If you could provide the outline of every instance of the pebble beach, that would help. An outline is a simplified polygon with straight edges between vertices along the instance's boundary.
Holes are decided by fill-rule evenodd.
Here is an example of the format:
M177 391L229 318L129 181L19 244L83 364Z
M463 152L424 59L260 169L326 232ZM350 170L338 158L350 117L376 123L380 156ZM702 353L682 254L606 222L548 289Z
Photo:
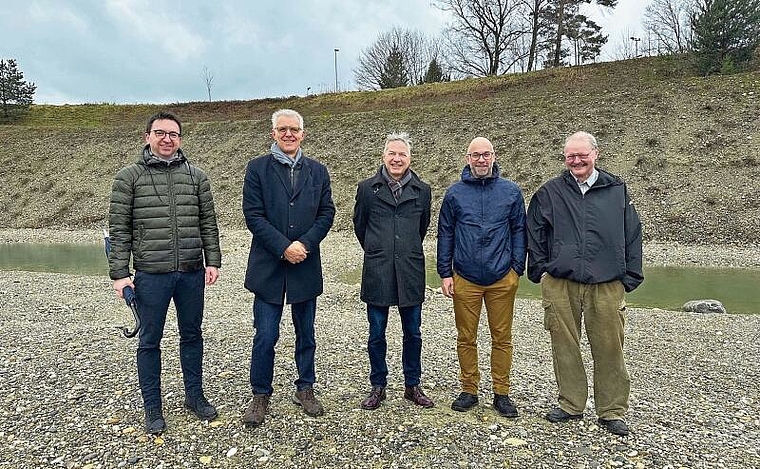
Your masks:
M0 279L0 467L137 468L267 467L436 468L760 468L760 315L700 314L654 309L628 308L625 352L632 383L627 437L615 437L596 424L592 397L582 421L551 425L542 416L554 406L556 393L548 334L543 328L543 311L539 300L517 299L513 335L515 346L511 396L521 415L516 419L501 418L489 405L493 397L489 378L490 338L484 318L481 322L479 345L482 379L479 406L467 413L452 412L449 405L459 392L456 335L451 300L432 287L423 306L423 388L437 406L423 410L404 400L399 317L392 313L388 326L389 397L377 411L362 411L358 405L369 389L365 305L359 300L359 286L341 282L341 274L361 264L362 252L351 232L332 232L322 244L325 290L317 305L317 394L326 408L326 415L311 419L290 401L296 372L292 357L294 337L289 316L285 313L276 355L274 393L265 425L255 429L245 428L239 420L251 396L248 380L252 333L251 294L242 287L250 239L247 231L222 229L223 266L219 283L206 289L204 391L221 415L214 422L202 422L184 410L176 325L172 308L164 336L162 383L167 430L161 437L146 436L135 365L136 339L124 339L114 326L131 323L131 313L114 294L107 276L2 271ZM760 268L760 249L756 246L698 246L652 243L645 246L646 265ZM0 242L100 242L96 231L2 230ZM587 344L583 349L591 382L590 355ZM426 240L426 252L434 253L434 239Z

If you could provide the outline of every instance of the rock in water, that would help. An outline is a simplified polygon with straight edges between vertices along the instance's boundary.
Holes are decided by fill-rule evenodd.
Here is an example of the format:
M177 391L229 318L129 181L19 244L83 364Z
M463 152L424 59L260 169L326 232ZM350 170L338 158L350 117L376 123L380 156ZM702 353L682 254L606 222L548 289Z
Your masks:
M725 314L727 312L724 306L720 301L712 299L703 299L701 300L694 300L686 302L682 307L682 310L688 312L692 312L704 314L709 313L718 313Z

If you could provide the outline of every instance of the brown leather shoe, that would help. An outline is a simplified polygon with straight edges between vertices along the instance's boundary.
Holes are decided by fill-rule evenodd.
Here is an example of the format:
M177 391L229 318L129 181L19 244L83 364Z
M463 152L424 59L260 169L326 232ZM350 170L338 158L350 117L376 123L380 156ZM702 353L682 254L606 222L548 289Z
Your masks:
M302 406L305 413L313 418L324 414L324 409L321 403L315 396L312 388L306 388L300 391L296 391L292 398L292 402L297 405Z
M421 406L425 408L430 408L434 406L434 402L424 394L420 386L407 386L405 389L404 398L411 401L417 405Z
M266 394L254 394L251 402L243 415L242 420L243 424L247 427L257 427L263 423L269 403L270 396Z
M373 386L369 394L361 403L361 408L365 410L373 410L377 409L380 405L382 401L386 399L386 395L385 388L381 386Z

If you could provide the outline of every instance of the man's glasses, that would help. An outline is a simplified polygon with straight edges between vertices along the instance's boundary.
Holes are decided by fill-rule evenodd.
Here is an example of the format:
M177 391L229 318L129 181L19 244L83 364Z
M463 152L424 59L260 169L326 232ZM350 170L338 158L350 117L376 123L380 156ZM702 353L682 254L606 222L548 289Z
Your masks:
M176 140L181 137L180 133L174 131L170 131L168 132L164 130L151 130L155 136L155 137L159 139L163 139L166 136L170 136L168 137L172 140Z
M489 161L494 155L495 157L495 152L490 151L480 152L482 153L475 152L467 153L466 156L476 161L482 158L485 161Z
M294 127L282 126L283 127L278 127L275 129L279 134L284 135L288 133L288 131L292 134L296 134L304 130L298 127Z
M576 159L577 158L580 160L585 160L590 156L592 152L588 152L588 153L575 154L565 155L564 158L567 161L572 161Z

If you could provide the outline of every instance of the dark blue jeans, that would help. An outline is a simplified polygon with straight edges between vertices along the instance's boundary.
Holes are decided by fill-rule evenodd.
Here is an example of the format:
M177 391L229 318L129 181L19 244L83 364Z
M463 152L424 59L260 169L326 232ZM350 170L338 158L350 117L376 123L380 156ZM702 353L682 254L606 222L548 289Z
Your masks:
M402 364L405 386L416 386L420 384L421 370L421 356L422 342L420 329L421 325L421 305L405 307L399 307L403 335ZM369 325L368 352L371 367L370 380L372 386L386 386L388 371L386 361L387 344L385 336L389 311L389 306L377 306L367 304L367 314Z
M280 324L284 304L272 304L255 297L253 305L253 325L255 332L253 340L250 370L250 382L253 393L270 395L273 391L272 385L274 369L275 346L279 338ZM315 355L316 345L314 327L316 307L316 298L291 305L291 314L296 338L294 358L298 372L298 378L294 383L299 391L313 386L315 379Z
M155 274L137 271L134 278L136 302L141 321L137 359L138 378L145 408L161 407L161 356L160 343L162 338L170 300L174 300L180 338L179 351L186 396L194 396L202 393L202 371L203 341L201 328L204 304L205 270L201 269L193 272L176 272Z

